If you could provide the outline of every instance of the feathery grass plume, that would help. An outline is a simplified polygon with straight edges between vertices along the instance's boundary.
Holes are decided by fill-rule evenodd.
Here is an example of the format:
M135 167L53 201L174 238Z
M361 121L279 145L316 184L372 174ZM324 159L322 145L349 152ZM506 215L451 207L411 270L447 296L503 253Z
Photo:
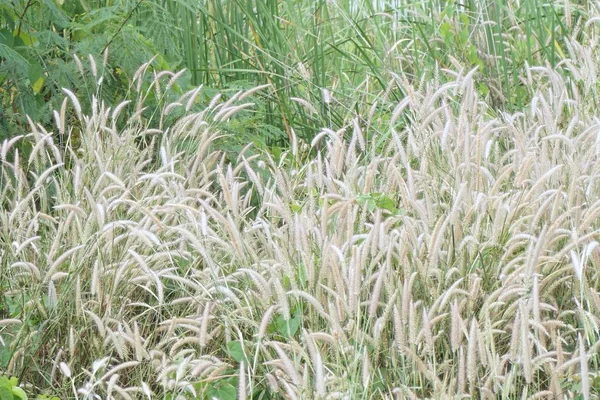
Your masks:
M63 362L60 362L59 367L60 365L60 369L63 375L68 378L71 378L72 374L71 370L67 364Z
M461 347L462 335L463 327L463 323L460 312L456 298L451 307L451 312L450 317L451 321L450 330L450 340L452 351L455 352Z
M311 334L307 331L303 329L303 338L306 342L311 360L313 364L312 366L314 370L315 376L315 390L317 396L324 396L326 393L324 372L324 368L321 355Z
M82 120L82 109L80 104L77 98L73 92L68 89L64 88L63 87L63 92L68 95L69 99L70 99L73 106L80 121Z
M402 319L401 314L398 308L394 304L393 311L393 315L394 337L394 342L398 350L402 349L406 346L405 325Z
M18 319L14 318L10 318L8 319L4 319L0 320L0 326L4 326L14 324L18 324L18 325L22 324L22 321Z
M408 316L408 341L412 346L416 345L417 336L418 332L417 320L417 316L418 310L417 312L418 305L411 300L410 304Z
M458 392L461 394L465 393L465 388L467 376L467 365L465 359L464 346L459 347L458 356L459 357L458 364L458 369L457 384Z
M523 367L524 375L525 379L529 384L532 378L531 353L531 343L529 337L530 330L529 323L529 310L525 301L520 301L519 305L521 320L520 335L521 333L520 344L520 362Z
M584 342L580 333L578 333L578 340L580 360L580 367L581 387L581 391L584 399L587 400L590 398L590 383L588 367L588 363L586 351Z
M268 342L267 345L271 346L276 352L281 362L281 368L291 380L294 385L301 385L301 380L300 375L297 370L294 364L283 350L279 344L275 342ZM284 380L283 383L287 383Z
M471 322L469 333L468 344L466 358L466 363L467 377L470 384L473 385L477 378L478 366L477 367L478 353L478 349L477 345L478 339L478 326L477 321L473 318Z
M418 336L422 336L424 344L424 354L430 354L435 350L435 345L429 319L425 306L422 310L422 326Z

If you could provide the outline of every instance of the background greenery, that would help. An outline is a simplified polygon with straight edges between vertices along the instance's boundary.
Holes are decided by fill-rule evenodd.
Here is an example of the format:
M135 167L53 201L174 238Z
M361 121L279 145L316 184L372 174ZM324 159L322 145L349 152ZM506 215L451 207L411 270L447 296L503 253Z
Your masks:
M356 115L377 115L376 121L389 119L390 108L405 95L397 86L390 86L390 81L399 74L417 82L444 78L439 69L478 68L478 91L499 109L510 111L522 108L535 89L521 81L526 65L558 65L568 52L563 39L577 33L586 17L587 1L568 2L484 0L373 1L227 0L119 0L115 1L75 0L5 0L0 5L0 140L22 132L26 115L50 126L52 110L59 109L63 94L61 88L74 88L83 93L93 92L96 85L88 65L85 74L80 73L73 55L102 59L102 52L108 48L108 71L98 71L97 76L104 76L102 96L109 104L123 98L138 66L157 54L153 65L156 70L188 70L182 86L206 85L205 100L218 91L226 95L258 85L269 84L272 88L258 99L259 107L254 113L242 115L228 131L236 133L228 143L233 148L252 140L259 144L274 147L283 146L292 135L292 126L297 137L310 140L325 125L337 130Z

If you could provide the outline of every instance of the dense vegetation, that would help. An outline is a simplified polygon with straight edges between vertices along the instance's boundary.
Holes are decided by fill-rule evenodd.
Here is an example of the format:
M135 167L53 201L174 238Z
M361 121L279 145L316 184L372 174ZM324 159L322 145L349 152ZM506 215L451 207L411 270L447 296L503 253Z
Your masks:
M159 0L111 1L11 0L0 3L0 398L196 398L213 399L596 398L600 395L600 185L600 148L598 110L600 13L595 3L584 1L358 1L238 0Z
M478 68L476 89L495 108L510 111L521 109L535 91L521 80L527 66L555 66L568 57L570 51L566 39L584 36L581 24L588 20L591 5L568 2L466 0L462 2L433 0L413 2L395 0L358 2L351 0L335 1L257 0L126 0L118 1L96 0L6 0L0 4L0 86L1 114L0 139L19 134L27 127L25 114L48 126L52 123L52 110L60 108L63 87L78 89L84 108L97 85L88 70L82 75L78 73L80 62L73 56L102 58L103 49L110 48L101 96L108 104L117 104L129 91L129 84L139 65L158 54L152 66L157 70L188 70L180 82L187 87L206 85L202 99L209 100L217 91L228 97L239 90L269 83L271 90L263 96L252 115L239 120L230 128L238 139L232 146L254 141L261 145L284 147L294 129L298 137L310 140L325 126L338 130L357 115L367 115L372 107L384 117L406 93L392 83L399 74L416 85L421 81L446 79L439 69ZM386 91L385 101L381 101L381 91Z

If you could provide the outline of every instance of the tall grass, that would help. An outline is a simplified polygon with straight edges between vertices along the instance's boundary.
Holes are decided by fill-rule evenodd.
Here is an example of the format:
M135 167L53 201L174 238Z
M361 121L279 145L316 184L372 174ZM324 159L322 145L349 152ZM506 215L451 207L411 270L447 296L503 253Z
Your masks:
M253 115L226 129L233 135L224 148L236 153L250 140L277 153L288 145L294 136L311 141L324 125L336 130L351 122L356 114L367 115L373 110L376 122L388 118L395 104L407 94L393 81L401 74L415 87L424 81L446 79L439 69L478 68L476 89L497 110L521 111L536 91L524 85L521 78L529 66L558 66L569 56L564 37L576 36L594 10L594 3L586 1L448 0L309 1L287 0L145 0L50 2L11 0L10 4L0 6L0 41L0 100L4 106L0 111L0 135L11 138L25 122L25 114L32 115L50 130L51 110L60 106L61 87L78 87L83 107L94 84L78 74L69 53L94 54L98 59L107 46L111 49L103 99L108 102L117 103L138 65L158 52L155 66L161 69L188 69L189 73L180 82L182 90L204 83L208 99L218 92L227 97L255 86L267 84L272 87L258 98Z
M392 0L359 2L351 0L325 1L270 0L266 1L242 0L223 1L206 0L199 2L163 2L181 27L181 41L186 67L191 70L193 83L225 88L229 86L271 84L275 92L266 104L264 123L275 130L266 141L272 143L291 138L292 126L298 136L311 141L322 126L342 127L352 119L356 111L364 115L372 105L385 114L389 104L380 104L379 94L389 88L395 74L404 75L416 84L419 80L446 79L436 71L445 68L456 69L459 65L469 69L479 66L476 89L497 108L519 110L530 100L532 94L520 79L528 65L555 66L568 55L563 38L571 36L586 19L590 5L585 2L502 1L472 0L462 2L437 0L419 1ZM316 113L293 101L294 97L307 100L320 112ZM406 94L395 86L388 94L395 103ZM322 94L324 88L331 93L329 103Z
M150 85L143 84L150 65L141 66L132 85L130 102L111 107L93 96L91 113L82 113L78 98L67 89L62 108L55 113L56 131L49 132L31 120L30 131L0 145L0 373L19 376L29 392L49 391L64 398L329 398L591 398L598 395L600 288L598 237L600 207L598 126L595 97L600 59L594 20L563 41L570 54L559 70L548 67L529 68L521 78L525 86L538 89L524 111L495 113L491 99L478 93L477 69L439 70L439 81L414 82L408 73L395 76L390 85L405 93L385 121L373 122L373 114L355 114L350 124L339 129L323 128L310 143L297 139L290 125L292 147L278 158L247 146L232 162L216 149L222 124L234 122L264 87L240 93L226 101L217 96L200 112L193 109L202 88L160 105L150 126L143 106L151 91L157 99L166 98L181 74L155 73ZM73 128L66 121L77 121L81 141L67 141ZM305 97L305 107L323 113L320 105ZM31 143L25 158L16 143Z

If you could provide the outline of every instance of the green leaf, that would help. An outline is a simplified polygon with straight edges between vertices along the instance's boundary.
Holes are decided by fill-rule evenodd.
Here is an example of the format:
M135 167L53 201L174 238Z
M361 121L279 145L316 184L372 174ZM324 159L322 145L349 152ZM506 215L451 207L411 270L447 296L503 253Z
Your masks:
M444 22L440 27L440 33L443 40L447 43L452 39L451 24L448 22Z
M14 396L15 397L22 400L27 400L27 396L24 390L19 387L13 387L12 390L12 392Z
M0 44L3 44L9 47L13 47L14 43L14 37L11 32L7 29L0 29Z
M378 208L384 209L390 211L391 213L395 213L396 212L395 201L390 198L384 195L380 195L376 200L376 204Z
M480 95L485 96L489 93L489 89L487 85L485 83L481 82L478 86L478 91Z
M305 284L308 280L308 278L306 268L303 264L299 264L297 268L297 279L300 283Z
M14 400L14 396L10 388L7 387L2 385L1 387L0 385L0 400Z
M368 200L371 199L371 195L358 195L356 198L357 203L361 206L361 207L365 205Z
M469 36L469 32L468 28L464 27L466 28L461 29L459 37L461 45L466 45L467 41L468 43Z
M370 212L373 212L377 207L377 205L374 199L369 199L367 202L367 207Z
M38 42L37 38L27 33L22 29L21 30L18 36L22 41L24 45L30 47L35 46ZM17 37L17 33L16 31L12 34L16 37Z
M44 70L40 64L36 62L31 62L29 68L29 78L32 83L32 88L34 93L38 94L41 90L43 86L45 80L43 74Z
M290 206L291 210L295 213L299 213L301 211L302 207L302 206L296 203L291 203Z
M454 5L455 1L453 0L449 0L446 6L443 10L441 14L441 16L442 18L447 17L453 17L455 13L455 7Z
M275 320L275 331L281 335L290 338L294 337L298 331L301 325L302 321L302 317L300 313L294 314L292 318L287 321L283 316L279 315Z
M237 396L237 390L236 386L232 384L229 380L224 380L227 382L216 382L212 385L207 388L206 393L209 399L216 398L220 400L236 400Z
M473 45L472 44L468 46L467 51L467 56L470 63L475 65L480 64L481 61L478 56L477 52L477 48Z
M41 77L35 81L32 85L32 89L35 94L39 94L41 90L43 87L45 81L43 77L42 79Z
M15 21L21 18L14 12L16 11L14 6L8 2L4 2L0 4L0 19L3 19L3 25L8 26L12 30L15 25Z
M243 362L241 361L247 362L247 358L245 354L243 349L242 342L238 340L234 340L227 343L227 351L230 356L236 361L239 362Z

